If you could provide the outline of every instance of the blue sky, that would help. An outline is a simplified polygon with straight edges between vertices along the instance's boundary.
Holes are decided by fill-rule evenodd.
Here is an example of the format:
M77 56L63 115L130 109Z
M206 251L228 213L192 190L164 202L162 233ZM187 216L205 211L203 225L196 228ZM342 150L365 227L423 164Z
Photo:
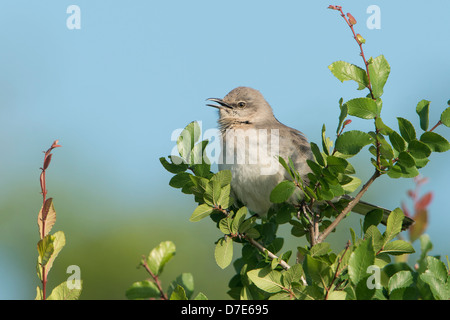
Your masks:
M117 208L162 206L169 200L187 206L187 212L194 207L194 202L168 186L170 175L160 166L158 158L169 154L175 143L170 139L173 131L194 120L202 121L203 129L216 127L217 111L205 106L205 98L222 97L234 87L245 85L260 90L272 106L279 121L303 131L311 141L319 141L322 124L326 124L329 135L333 137L339 112L338 101L341 96L346 100L367 94L356 90L355 83L340 83L326 67L334 61L343 60L362 66L359 50L348 27L336 11L326 9L329 4L341 4L345 12L351 12L358 22L355 28L366 40L364 47L367 57L383 54L391 65L391 73L385 89L382 117L386 124L396 128L396 116L408 118L418 127L415 105L424 98L431 101L430 122L435 123L450 97L449 1L342 1L335 3L320 1L177 1L28 1L4 1L0 3L0 144L3 155L0 161L0 203L34 183L36 191L32 200L39 204L38 176L43 152L56 138L64 148L56 149L49 175L55 184L66 185L76 199L100 199L94 207L81 214L92 216L92 212L101 212L102 202L112 202ZM450 183L449 154L433 154L429 165L421 172L431 180L423 189L434 191L429 232L444 249L449 240L450 210L447 204ZM413 185L411 180L390 180L386 177L376 183L369 197L379 199L383 206L396 207ZM81 8L81 30L68 30L66 8L73 3ZM378 5L381 11L381 30L369 30L365 22L371 15L365 12L369 5ZM368 177L372 169L362 162L369 159L369 155L358 158L362 178ZM354 120L351 129L364 128L368 122ZM450 130L442 126L437 132L450 140ZM13 228L8 219L0 228ZM13 212L21 212L19 203ZM51 190L56 197L61 190ZM108 218L120 220L119 215Z

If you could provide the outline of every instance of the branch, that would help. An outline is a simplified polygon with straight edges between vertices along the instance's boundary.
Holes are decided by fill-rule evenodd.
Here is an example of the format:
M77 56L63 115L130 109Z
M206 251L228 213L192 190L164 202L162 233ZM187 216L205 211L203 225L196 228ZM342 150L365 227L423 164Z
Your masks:
M324 241L327 236L335 229L340 222L348 213L352 211L352 210L361 199L364 194L368 189L373 182L381 175L381 172L376 169L375 172L362 188L353 200L349 202L347 206L336 218L318 237L316 243L320 243Z
M364 41L361 36L362 35L357 35L354 30L353 25L356 24L356 19L349 13L347 13L348 19L346 18L341 6L335 6L331 5L327 8L337 10L341 13L341 15L344 19L350 28L353 34L355 40L359 46L360 50L360 54L364 62L365 67L368 78L368 83L367 88L369 89L372 100L376 100L374 97L371 85L370 76L368 67L369 63L366 60L362 46L362 45ZM361 37L362 41L360 39Z
M439 120L435 126L431 129L428 131L431 132L435 129L440 125L443 123Z
M168 300L168 298L166 294L165 294L163 290L160 282L158 276L155 275L150 269L147 263L146 258L144 255L142 261L142 264L148 273L150 274L158 288L159 292L160 290L161 299L164 300Z
M261 252L265 254L266 252L268 256L268 257L272 259L278 259L278 256L277 256L264 247L258 242L252 238L245 236L245 238L247 241ZM290 265L283 260L281 260L280 263L281 266L286 270L290 269Z
M328 300L329 295L331 288L338 277L339 277L340 273L339 269L342 262L343 258L350 246L350 241L348 241L345 248L344 252L340 258L339 257L338 263L336 269L336 271L332 280L329 287L325 287L326 291L325 301L326 300Z
M47 151L45 151L44 159L42 168L40 168L41 170L40 180L41 192L43 200L42 209L42 217L40 218L42 225L40 232L41 240L45 237L45 233L46 221L48 210L45 213L46 207L47 195L46 182L46 170L50 163L52 156L51 151L55 148L62 146L58 144L58 140L55 140ZM46 301L46 286L47 282L46 269L46 265L41 265L42 279L42 299Z

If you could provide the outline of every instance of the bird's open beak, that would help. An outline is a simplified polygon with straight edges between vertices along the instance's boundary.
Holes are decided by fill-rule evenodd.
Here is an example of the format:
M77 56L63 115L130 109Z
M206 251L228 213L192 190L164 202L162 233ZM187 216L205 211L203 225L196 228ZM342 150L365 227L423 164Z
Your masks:
M233 109L232 108L232 106L231 106L226 103L221 99L215 98L208 98L207 101L212 101L217 103L220 105L210 104L205 104L208 106L220 109L225 108Z

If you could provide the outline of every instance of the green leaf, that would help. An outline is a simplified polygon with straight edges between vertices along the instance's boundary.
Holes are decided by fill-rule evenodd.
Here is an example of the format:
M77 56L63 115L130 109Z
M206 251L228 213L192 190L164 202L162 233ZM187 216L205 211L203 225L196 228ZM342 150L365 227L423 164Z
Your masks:
M301 264L296 264L292 265L287 271L283 273L282 280L283 284L287 287L291 287L293 283L300 283L302 275L303 275L303 270Z
M179 285L177 285L177 287L173 290L172 294L171 294L169 299L172 300L188 300L188 299L186 295L185 291L183 287Z
M58 255L59 253L65 245L66 240L63 231L57 231L51 236L52 238L52 251L50 256L46 262L45 267L45 271L47 276L51 269L54 261ZM37 268L38 277L42 280L42 268ZM41 257L38 257L38 264L39 266L42 262ZM47 235L47 237L49 236L51 235Z
M428 157L431 153L431 149L424 143L414 139L415 140L410 141L408 145L408 150L413 157L417 159L424 159Z
M321 166L325 166L325 162L323 157L321 153L319 148L318 147L315 143L311 142L310 144L311 148L312 151L317 163L321 165Z
M395 179L400 177L407 178L411 178L417 176L419 173L416 167L405 167L400 164L401 163L396 163L395 165L390 168L388 172L388 176ZM418 160L416 160L416 165L418 165Z
M383 93L383 89L386 82L388 78L390 71L390 67L387 61L383 55L381 55L371 60L371 62L368 66L370 77L372 87L372 91L375 98L380 98Z
M356 285L363 279L367 277L367 268L372 265L374 265L375 259L375 253L373 249L372 243L373 242L369 239L362 241L358 246L352 253L350 257L349 262L348 270L351 281Z
M330 250L330 244L328 243L322 242L324 243L318 243L311 248L310 251L311 256L314 257L321 256L327 254Z
M424 143L434 152L445 152L449 150L450 148L450 144L445 138L438 134L434 132L425 132L420 136L420 141Z
M328 300L346 300L347 297L347 293L345 291L341 291L337 290L335 291L333 290L328 296Z
M201 132L199 125L195 120L186 126L181 133L177 140L177 147L180 154L187 161L190 157L190 153L200 136Z
M411 272L412 271L408 271L404 270L405 271L400 271L394 274L389 280L388 286L388 290L389 294L391 294L393 290L409 287L413 282L413 276Z
M157 276L162 272L164 267L166 263L172 259L176 252L176 248L174 243L170 241L164 241L154 248L149 254L147 258L147 263L151 271Z
M359 300L371 300L375 293L375 283L373 283L377 280L371 275L366 273L366 276L360 279L358 285L357 283L355 289L356 299ZM372 282L370 286L369 285L369 277L371 281Z
M383 238L380 231L377 227L376 225L370 225L365 232L364 238L367 239L371 238L372 240L372 247L373 245L374 252L378 253L376 259L379 258L379 252L381 249L383 245Z
M327 160L327 166L330 170L331 171L335 173L344 173L349 164L347 160L334 156L328 156L326 162Z
M435 299L442 300L448 300L450 297L450 289L448 285L448 272L443 262L436 258L431 256L426 257L427 264L427 268L424 273L420 275L420 279L424 282L428 284L430 288Z
M49 260L54 251L54 248L53 243L55 239L54 235L49 234L46 236L38 242L37 246L39 257L39 263L41 266L45 266Z
M201 292L200 291L194 299L195 300L208 300L208 299L205 294L204 294Z
M242 223L239 228L239 232L242 233L246 233L247 231L255 226L257 217L255 216L253 216L243 222Z
M422 100L417 104L416 108L416 112L419 116L420 120L420 126L422 130L426 131L428 130L429 122L429 111L430 101L426 100Z
M245 232L246 236L251 237L249 238L258 239L260 236L260 234L256 228L251 228L249 229Z
M196 144L195 144L190 153L189 156L190 161L188 162L192 165L196 165L193 167L197 167L203 164L201 171L204 171L207 167L209 170L210 166L210 161L206 156L204 151L209 142L208 140L204 140L200 142Z
M145 281L141 281L133 283L130 288L127 289L125 294L127 298L127 299L134 300L146 299L153 298L157 298L161 296L161 294L158 288L155 283L147 280L143 280Z
M336 141L336 150L343 154L352 156L357 154L363 147L371 143L372 143L372 137L367 133L361 131L355 130L347 131L340 135Z
M217 181L220 183L220 187L225 187L225 186L230 184L232 179L232 175L230 170L222 170L218 172L211 178L211 181Z
M215 260L217 264L220 268L224 269L231 263L233 255L233 243L232 238L228 237L223 237L225 238L220 238L217 243L215 249Z
M412 124L406 119L400 117L396 118L398 119L399 128L401 136L408 142L412 141L412 140L416 139L416 133L414 128Z
M78 300L81 294L82 288L69 288L69 287L66 282L62 282L62 283L53 289L51 293L47 298L47 300ZM82 282L80 279L80 284L82 284Z
M170 163L163 157L159 158L160 161L164 168L171 173L175 174L186 171L188 169L188 165L184 163L181 162L183 161L181 158L173 156L169 156L170 160L171 158L172 163ZM177 161L177 164L173 163Z
M37 293L35 299L36 300L43 300L43 291L38 285L36 288Z
M358 178L353 176L348 176L352 179L350 181L343 185L342 184L343 191L344 189L345 194L349 194L355 191L360 186L362 181Z
M314 283L328 286L334 274L333 274L330 266L325 262L322 259L313 257L310 255L306 255L303 263L303 267L308 284L310 285Z
M401 232L403 219L404 219L404 215L401 209L397 208L391 212L388 217L387 221L386 230L383 235L385 245L387 243L397 236L397 234Z
M332 143L330 139L327 137L326 136L326 129L325 124L323 124L322 129L322 146L323 150L326 155L330 155L330 148L332 147Z
M233 233L238 233L238 231L240 227L244 221L248 211L247 208L246 206L242 207L238 210L233 218L232 225L232 229Z
M290 198L290 197L294 192L296 188L296 186L293 181L285 180L278 184L272 191L270 195L270 201L273 203L280 203L284 202Z
M222 190L220 181L216 180L210 180L206 186L204 197L204 202L210 206L217 206L219 201Z
M275 219L278 224L283 224L289 222L292 218L297 212L297 209L292 205L288 203L286 203L281 205L278 209L276 213Z
M221 188L219 197L217 200L217 205L221 207L222 209L226 209L230 207L233 203L234 201L230 196L231 189L231 185L227 185Z
M291 169L283 158L279 156L278 158L280 163L290 175L292 179L295 179L295 176L293 170Z
M282 274L278 271L265 268L264 269L260 268L261 269L255 269L248 272L247 273L248 278L260 289L266 292L271 293L276 293L282 290L282 286L281 282Z
M440 260L435 257L431 256L429 256L425 259L427 259L427 270L424 272L432 274L436 279L443 283L447 281L448 272L446 267L444 263Z
M189 221L194 222L200 221L202 219L208 216L213 212L213 208L206 204L201 204L195 209L189 220Z
M404 151L403 151L399 153L398 158L398 163L407 168L416 166L416 163L414 159L408 152Z
M322 173L322 167L318 164L315 162L311 160L307 159L306 161L308 165L316 176L320 176Z
M176 290L178 286L181 286L184 290L185 296L189 299L190 299L193 293L194 289L194 279L192 274L190 273L183 273L178 276L177 277L170 285L167 293L170 298L172 294L172 292Z
M220 231L226 235L228 235L232 233L231 224L232 226L232 219L229 217L223 217L219 222L219 227Z
M381 223L383 216L384 209L374 209L366 214L364 218L363 229L363 230L365 234L367 230L371 225L376 226Z
M344 61L336 61L328 67L335 77L342 82L349 80L357 81L358 85L358 90L363 89L368 86L368 78L365 70L353 64L348 63Z
M410 254L415 252L415 250L414 249L410 243L402 240L394 240L396 241L392 241L385 244L381 252L382 253L387 253L391 255L395 255Z
M378 116L378 110L377 105L375 101L369 98L356 98L346 102L348 110L348 114L354 116L364 119L372 119Z
M395 131L392 131L389 135L389 139L391 143L395 150L396 150L399 152L405 151L406 149L406 143L404 139Z
M450 107L447 107L442 113L440 117L440 119L441 123L448 127L450 127Z
M180 172L178 173L172 177L169 183L170 186L174 188L182 188L187 184L192 182L190 176L192 175L186 172Z
M379 131L381 134L385 135L389 135L391 134L393 130L385 124L384 123L381 118L382 117L377 117L375 121L376 127Z

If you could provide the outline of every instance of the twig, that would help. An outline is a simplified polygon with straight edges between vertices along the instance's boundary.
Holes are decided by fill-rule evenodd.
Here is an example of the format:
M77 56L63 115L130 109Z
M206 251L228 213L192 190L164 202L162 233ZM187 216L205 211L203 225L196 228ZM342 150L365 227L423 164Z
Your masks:
M373 100L377 100L374 97L372 89L371 84L370 76L368 67L369 63L366 60L362 46L363 42L359 40L357 35L354 30L353 25L356 24L356 21L351 14L348 14L349 18L348 20L342 10L342 6L334 6L330 5L328 8L332 9L337 10L341 13L341 15L344 19L350 28L353 34L355 40L359 46L360 50L360 54L364 62L368 79L368 83L367 87Z
M278 257L263 246L258 242L252 238L247 236L245 236L245 238L247 241L261 252L265 254L266 252L268 256L268 257L272 259L278 259ZM283 260L281 258L280 263L280 265L284 268L282 269L288 270L290 269L290 265Z
M331 282L329 288L325 287L326 291L325 301L326 300L327 300L332 286L337 278L338 278L340 274L339 269L340 265L342 262L343 258L350 246L350 241L348 241L346 245L345 249L341 257L339 258L335 273L333 278Z
M428 131L431 132L435 129L440 125L443 123L439 120L435 126L431 129Z
M165 294L163 290L160 282L158 276L155 275L150 269L147 263L145 256L143 256L142 263L143 266L153 279L157 287L160 292L161 298L163 300L168 300L168 298L166 294Z
M46 182L46 170L50 163L52 156L51 152L54 148L61 147L58 143L58 140L55 140L49 149L45 153L44 157L43 166L40 168L41 170L40 180L41 192L43 199L42 210L42 214L41 218L42 226L40 232L40 239L42 240L45 236L45 226L47 215L49 208L46 208L47 195ZM42 279L42 296L43 300L46 300L46 288L47 280L46 271L45 265L41 265ZM44 211L47 210L47 212Z

